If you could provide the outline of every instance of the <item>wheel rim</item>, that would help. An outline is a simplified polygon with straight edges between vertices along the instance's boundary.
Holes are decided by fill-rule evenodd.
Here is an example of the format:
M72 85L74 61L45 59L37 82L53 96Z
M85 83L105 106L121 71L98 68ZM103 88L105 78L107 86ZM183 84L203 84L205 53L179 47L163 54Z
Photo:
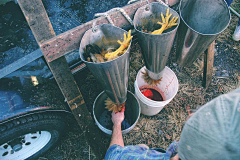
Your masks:
M39 151L45 146L47 145L51 138L51 133L47 131L39 131L35 132L26 134L17 138L21 139L20 144L16 145L13 147L7 143L4 144L0 146L0 159L6 159L10 160L15 159L25 159L31 156ZM16 151L13 150L15 149Z

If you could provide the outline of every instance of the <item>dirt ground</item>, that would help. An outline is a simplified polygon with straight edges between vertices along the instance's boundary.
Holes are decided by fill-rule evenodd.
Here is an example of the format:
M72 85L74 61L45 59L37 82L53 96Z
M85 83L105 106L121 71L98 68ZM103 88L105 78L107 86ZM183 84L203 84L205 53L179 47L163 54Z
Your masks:
M210 85L207 89L202 87L203 63L203 55L200 56L190 67L182 68L176 63L175 46L173 48L168 59L167 66L173 70L177 76L179 81L179 89L177 94L171 102L158 114L154 116L146 116L141 114L139 121L132 131L123 136L125 145L133 145L141 143L147 144L151 148L157 148L155 147L166 149L172 141L179 140L183 126L188 115L187 107L190 107L190 111L193 112L200 107L219 95L229 92L239 87L240 87L240 42L235 42L231 38L238 20L236 15L232 14L231 22L229 26L216 40L215 48L214 65L213 77ZM74 119L72 119L69 129L61 140L58 145L45 155L39 158L40 160L65 159L73 160L78 159L97 159L84 139L84 136ZM79 84L79 86L87 105L91 110L93 103L98 94L103 90L91 73L86 69L75 77ZM134 83L136 75L140 68L144 66L140 48L136 39L133 42L131 50L129 79L128 90L134 93ZM239 12L240 4L240 0L235 0L231 6ZM102 143L109 143L110 137L109 137Z

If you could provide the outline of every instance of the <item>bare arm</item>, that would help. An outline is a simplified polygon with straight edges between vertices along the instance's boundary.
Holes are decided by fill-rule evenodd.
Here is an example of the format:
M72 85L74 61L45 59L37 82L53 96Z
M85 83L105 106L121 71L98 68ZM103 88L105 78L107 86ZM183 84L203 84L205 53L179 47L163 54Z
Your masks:
M109 147L115 144L119 145L123 147L124 147L124 145L121 129L121 124L119 125L114 125L113 128L112 138L110 144L110 146Z
M116 113L112 112L113 129L112 136L111 140L110 145L109 147L115 144L119 145L123 147L124 147L124 145L121 129L121 124L124 119L124 112L125 108L123 108L121 112Z

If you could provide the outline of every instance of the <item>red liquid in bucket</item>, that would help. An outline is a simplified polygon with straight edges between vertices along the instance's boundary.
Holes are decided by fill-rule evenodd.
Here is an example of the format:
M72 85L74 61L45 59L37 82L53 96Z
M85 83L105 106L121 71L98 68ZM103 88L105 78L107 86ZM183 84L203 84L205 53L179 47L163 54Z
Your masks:
M163 101L164 100L163 97L160 92L152 88L146 87L144 87L144 86L140 88L141 93L146 97L152 100L157 101Z

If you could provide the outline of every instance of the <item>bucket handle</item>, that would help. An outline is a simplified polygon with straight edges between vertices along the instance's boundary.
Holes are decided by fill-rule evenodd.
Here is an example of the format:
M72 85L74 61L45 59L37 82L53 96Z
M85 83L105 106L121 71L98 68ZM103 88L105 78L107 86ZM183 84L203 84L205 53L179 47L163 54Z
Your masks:
M113 12L114 11L120 11L122 14L131 25L133 25L133 21L132 20L129 16L125 11L124 9L117 7L118 8L114 8L106 12L102 13L97 13L93 16L95 17L99 17L102 16L106 17L110 24L113 24L111 25L115 26L112 20L109 15L109 13Z

